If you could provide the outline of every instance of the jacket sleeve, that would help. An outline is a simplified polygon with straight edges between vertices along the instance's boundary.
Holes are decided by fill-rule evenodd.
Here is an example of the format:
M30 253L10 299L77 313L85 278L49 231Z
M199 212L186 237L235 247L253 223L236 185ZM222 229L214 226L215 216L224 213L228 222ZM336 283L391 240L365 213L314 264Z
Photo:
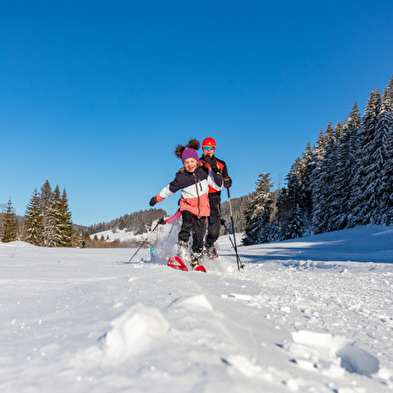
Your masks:
M180 187L179 178L179 173L177 173L175 179L159 192L156 196L157 203L158 202L160 202L166 198L172 195L182 187Z
M215 173L212 172L210 168L208 171L208 179L207 177L208 185L210 186L216 190L219 191L222 189L223 185L223 181L222 174L221 172Z
M227 178L228 176L229 178L227 166L225 162L223 160L217 159L217 161L219 161L222 165L222 171L221 169L223 179Z

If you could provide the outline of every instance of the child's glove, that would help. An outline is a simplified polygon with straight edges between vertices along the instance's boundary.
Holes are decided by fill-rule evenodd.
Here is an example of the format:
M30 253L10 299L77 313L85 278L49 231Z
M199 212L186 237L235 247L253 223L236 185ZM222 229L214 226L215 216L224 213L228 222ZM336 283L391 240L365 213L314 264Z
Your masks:
M150 206L154 206L157 202L157 201L156 197L152 197L149 203Z

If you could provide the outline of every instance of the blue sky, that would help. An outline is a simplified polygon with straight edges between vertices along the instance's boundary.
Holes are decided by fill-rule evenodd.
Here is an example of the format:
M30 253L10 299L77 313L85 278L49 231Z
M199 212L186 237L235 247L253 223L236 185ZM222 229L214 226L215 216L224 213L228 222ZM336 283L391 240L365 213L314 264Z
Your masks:
M173 155L174 148L194 137L201 140L209 135L218 142L216 156L226 161L232 181L231 198L253 192L259 173L271 173L275 186L282 185L295 159L302 154L308 142L314 144L321 129L346 119L355 101L363 111L371 90L386 87L393 74L393 6L391 1L270 2L260 1L82 1L53 2L36 0L3 3L0 14L0 203L5 205L10 197L17 214L23 215L35 188L40 189L45 180L66 189L74 223L85 225L107 221L128 213L149 208L148 203L174 176L182 162ZM173 196L157 206L174 213L179 196Z

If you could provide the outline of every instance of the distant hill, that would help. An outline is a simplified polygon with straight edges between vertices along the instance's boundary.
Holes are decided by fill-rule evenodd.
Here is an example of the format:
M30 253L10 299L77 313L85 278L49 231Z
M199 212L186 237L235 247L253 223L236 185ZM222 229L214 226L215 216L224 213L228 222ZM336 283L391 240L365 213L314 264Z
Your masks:
M240 233L245 230L245 217L244 212L250 202L252 193L238 198L231 198L231 203L236 232ZM230 212L230 208L229 203L230 202L226 201L222 203L221 208L222 217L225 221L227 225L232 233L231 225ZM225 230L223 226L222 232L223 234Z
M122 230L126 229L127 231L132 232L136 235L148 232L151 226L152 222L160 218L167 216L166 210L161 209L151 209L138 211L130 214L126 214L109 222L105 223L103 222L87 227L87 233L91 234L95 234L101 232L111 230L115 231Z
M126 230L128 232L132 232L136 235L145 233L150 230L152 222L164 216L164 217L168 216L167 212L162 209L151 209L138 211L133 213L124 215L108 222L102 222L85 228L87 233L91 235L107 231L114 231L114 232ZM231 199L231 203L234 221L237 232L244 232L245 224L244 212L250 202L251 194L240 197ZM231 225L229 201L224 201L221 206L222 217L228 225L230 232L232 232ZM226 233L224 227L222 227L222 234Z

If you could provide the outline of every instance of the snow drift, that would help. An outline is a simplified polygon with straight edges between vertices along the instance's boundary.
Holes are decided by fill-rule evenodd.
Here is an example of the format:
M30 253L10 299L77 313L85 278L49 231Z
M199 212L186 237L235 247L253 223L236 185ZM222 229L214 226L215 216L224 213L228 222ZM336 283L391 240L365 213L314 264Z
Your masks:
M5 392L71 391L76 392L221 392L388 392L393 390L393 288L393 238L391 229L383 227L364 227L285 242L239 248L240 256L246 266L243 272L237 272L235 257L227 236L219 239L219 259L206 262L207 274L176 271L165 266L165 254L172 252L174 231L168 226L157 239L160 252L152 262L148 250L143 248L132 263L127 263L135 249L57 249L39 248L19 242L0 245L0 316L2 349L0 353L0 391Z

